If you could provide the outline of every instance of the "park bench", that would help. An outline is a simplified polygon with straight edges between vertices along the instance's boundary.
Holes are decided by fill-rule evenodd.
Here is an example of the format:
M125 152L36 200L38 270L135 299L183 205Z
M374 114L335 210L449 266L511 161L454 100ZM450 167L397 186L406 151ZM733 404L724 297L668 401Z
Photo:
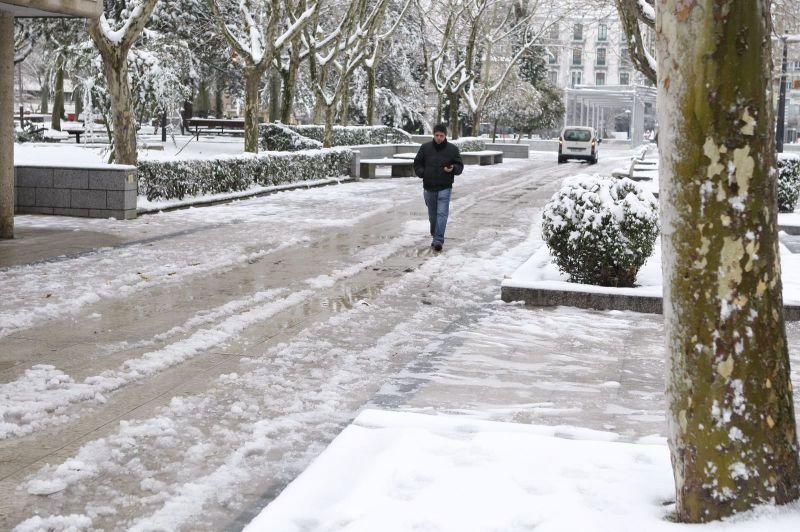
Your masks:
M244 131L244 119L218 119L196 118L190 118L185 120L185 123L190 132L194 130L195 137L199 140L199 135L201 131L218 131L224 134L226 127L230 133L230 131Z
M392 156L395 158L409 160L414 160L417 154L415 153L397 153Z
M410 177L414 176L413 161L401 158L385 158L381 159L364 159L360 160L360 176L363 178L375 178L376 168L380 166L391 166L391 177Z
M471 165L489 165L501 163L503 162L503 151L485 150L482 151L462 152L461 157L464 164Z

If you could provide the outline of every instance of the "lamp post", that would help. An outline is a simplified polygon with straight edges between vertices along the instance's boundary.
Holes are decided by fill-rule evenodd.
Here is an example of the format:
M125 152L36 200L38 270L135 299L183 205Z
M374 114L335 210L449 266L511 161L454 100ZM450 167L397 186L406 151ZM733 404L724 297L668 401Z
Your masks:
M780 81L778 107L776 123L776 136L775 140L777 153L782 153L784 148L784 133L785 111L786 89L787 57L787 35L785 34L781 39L783 46Z
M628 122L627 135L628 140L631 140L632 128L631 110L627 109L625 111L626 117Z

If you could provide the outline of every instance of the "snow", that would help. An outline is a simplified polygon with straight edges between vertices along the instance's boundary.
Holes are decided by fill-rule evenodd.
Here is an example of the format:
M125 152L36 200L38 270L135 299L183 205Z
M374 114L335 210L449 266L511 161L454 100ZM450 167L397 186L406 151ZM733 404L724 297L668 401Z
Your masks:
M297 520L309 530L409 530L415 519L443 530L510 530L530 528L605 530L655 530L679 527L663 521L672 485L662 430L663 329L658 318L619 312L603 313L564 308L534 311L498 301L498 280L544 248L538 232L540 209L527 205L516 212L489 213L510 218L502 231L485 227L448 241L446 253L420 259L416 269L391 278L367 302L354 292L346 305L270 347L253 347L252 357L233 361L202 392L165 395L162 403L108 424L94 437L43 459L35 472L15 482L16 499L37 499L15 530L162 530L197 529L197 516L241 511L242 492L262 489L265 476L277 490L307 467L329 441L342 434L314 465L250 526L256 530L292 530ZM0 302L0 339L57 321L66 327L88 319L97 328L116 307L176 293L199 279L220 283L247 264L269 259L289 247L307 247L329 228L348 228L422 203L417 179L387 179L279 193L206 208L167 212L128 221L32 216L17 216L17 227L30 230L97 231L120 238L124 244L58 259L0 270L4 296ZM417 252L428 231L425 219L393 225L393 232L320 265L290 285L252 290L172 317L166 312L157 334L136 340L100 338L86 347L103 367L69 367L70 345L57 354L31 357L10 382L0 384L3 444L25 443L94 413L117 393L151 393L149 378L248 338L245 330L266 327L286 304L313 305L329 286L380 267L397 254ZM503 174L503 182L468 195L458 187L451 207L452 234L456 236L465 208L502 205L503 193L530 186L529 161L509 160L493 167L467 167L458 184L473 184ZM798 512L765 510L759 528L781 531L785 519L796 528ZM395 405L418 413L388 414L367 410L348 428L357 408L371 397L373 405ZM279 508L286 527L259 524ZM532 154L534 164L555 160L553 153ZM734 530L760 530L748 520ZM422 416L435 410L459 416ZM318 474L342 474L334 481ZM637 358L617 359L622 351Z
M621 532L697 530L698 526L673 523L666 519L674 508L674 489L668 448L661 438L644 438L636 443L617 442L615 434L558 427L469 420L464 417L364 410L317 459L245 528L245 532L341 531L346 532L433 530L445 532L549 530L610 531ZM763 507L728 520L704 525L703 530L739 532L749 531L794 532L800 524L800 503L781 508Z
M526 288L545 288L554 290L575 291L595 293L611 293L623 295L652 296L662 297L661 244L657 239L653 253L640 270L636 282L636 286L632 288L619 288L573 283L569 282L567 276L560 272L554 263L546 245L541 245L533 255L510 276L503 281L503 286L510 286ZM782 244L780 250L784 304L800 305L800 255L792 253Z

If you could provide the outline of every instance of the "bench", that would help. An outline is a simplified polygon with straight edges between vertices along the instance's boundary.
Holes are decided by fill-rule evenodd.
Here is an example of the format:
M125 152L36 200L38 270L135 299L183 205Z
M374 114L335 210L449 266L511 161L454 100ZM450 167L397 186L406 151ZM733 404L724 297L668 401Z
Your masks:
M69 129L64 128L62 131L70 135L74 135L76 138L76 144L80 144L81 142L80 138L85 132L85 130L81 129Z
M391 177L410 177L414 176L413 162L412 160L396 158L385 158L383 159L362 159L360 162L360 176L363 178L375 178L376 168L379 166L391 166Z
M412 160L412 162L415 158L417 154L415 153L397 153L393 155L394 158Z
M489 165L501 163L503 162L503 151L486 150L481 151L465 152L461 152L461 157L464 164L473 165Z
M244 131L244 119L216 119L194 118L185 119L185 124L190 131L194 128L194 134L198 140L201 129L204 131L215 130L219 130L220 133L224 133L226 128L230 131L233 130L240 131Z

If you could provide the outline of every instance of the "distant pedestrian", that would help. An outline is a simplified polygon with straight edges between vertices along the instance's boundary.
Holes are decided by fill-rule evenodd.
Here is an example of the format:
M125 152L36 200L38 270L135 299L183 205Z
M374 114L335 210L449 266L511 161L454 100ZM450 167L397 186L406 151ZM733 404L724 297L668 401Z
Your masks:
M445 125L439 124L433 128L433 140L422 144L414 160L414 167L416 175L423 180L424 198L428 211L432 241L431 246L435 251L441 251L444 241L444 236L449 214L449 207L454 176L463 173L463 165L458 147L446 140L447 129Z

